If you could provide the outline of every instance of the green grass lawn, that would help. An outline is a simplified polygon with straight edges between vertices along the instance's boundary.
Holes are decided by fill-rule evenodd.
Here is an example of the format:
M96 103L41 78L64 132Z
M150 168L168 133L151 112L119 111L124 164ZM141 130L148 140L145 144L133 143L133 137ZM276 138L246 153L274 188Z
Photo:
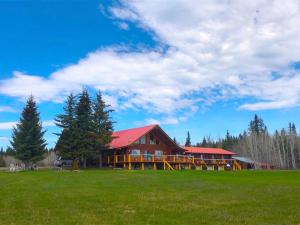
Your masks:
M48 171L9 173L0 171L0 224L93 224L192 224L230 224L300 224L300 171L257 171L223 172L179 171L132 171L110 170L87 170L79 172L67 172Z

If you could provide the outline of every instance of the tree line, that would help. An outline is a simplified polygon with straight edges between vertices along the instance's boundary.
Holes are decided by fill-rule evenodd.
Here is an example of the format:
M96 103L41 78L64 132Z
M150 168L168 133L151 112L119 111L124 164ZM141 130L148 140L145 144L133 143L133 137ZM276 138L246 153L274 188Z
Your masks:
M106 104L100 91L96 93L96 97L93 100L86 89L83 89L81 93L76 96L72 93L68 96L63 108L63 113L56 116L55 120L55 124L60 128L60 132L55 134L59 137L53 150L63 158L72 160L73 169L77 169L80 165L86 169L87 159L98 161L98 165L102 167L102 156L103 152L111 141L113 129L113 122L111 118L112 109ZM13 156L23 162L27 168L44 158L47 151L46 147L47 143L44 137L45 131L42 127L39 113L33 96L30 96L21 114L20 120L13 129L10 145L5 152L1 149L0 154L0 158L5 154Z
M78 95L70 94L67 98L63 108L63 112L55 117L55 124L60 128L60 132L55 134L59 137L53 151L64 158L72 160L74 170L80 166L84 168L87 166L87 160L92 161L102 167L102 156L112 139L113 125L111 114L113 111L110 106L106 104L100 90L93 99L85 88ZM241 155L252 159L257 162L264 162L279 168L300 168L300 137L297 132L296 127L294 123L289 123L287 127L270 134L262 118L256 115L250 122L247 130L237 136L231 135L228 130L225 137L216 141L209 137L204 137L203 140L195 144L195 146L204 147L217 147L233 151ZM45 131L43 129L36 103L33 96L30 96L21 114L20 120L13 129L10 145L4 153L3 147L0 150L0 164L3 163L1 157L5 154L12 155L18 159L25 163L26 167L41 160L45 157L45 153L50 150L46 148L47 143L44 137ZM192 146L190 132L188 132L185 144L185 146ZM175 137L174 142L178 143Z
M199 147L214 147L221 148L235 152L242 156L247 157L257 162L266 163L278 168L289 169L293 169L300 168L300 137L297 131L294 123L289 123L287 128L283 128L272 133L269 132L262 118L257 115L256 114L250 122L247 130L237 136L231 135L227 130L225 137L214 141L211 137L205 137L199 142L193 145ZM191 140L189 131L186 140L186 146L191 146Z

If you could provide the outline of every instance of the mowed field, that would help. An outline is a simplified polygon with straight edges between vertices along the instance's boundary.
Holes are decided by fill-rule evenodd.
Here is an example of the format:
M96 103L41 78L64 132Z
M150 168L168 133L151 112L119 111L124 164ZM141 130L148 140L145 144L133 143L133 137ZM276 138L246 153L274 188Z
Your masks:
M300 171L251 171L229 172L173 171L133 171L111 170L85 170L78 172L64 171L66 172L48 171L9 173L0 171L0 224L90 224L192 224L260 224L300 224Z

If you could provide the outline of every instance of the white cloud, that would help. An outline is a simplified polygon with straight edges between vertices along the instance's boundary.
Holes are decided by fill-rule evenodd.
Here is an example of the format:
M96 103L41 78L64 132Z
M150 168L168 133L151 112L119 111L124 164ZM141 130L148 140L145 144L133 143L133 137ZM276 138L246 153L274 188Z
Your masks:
M122 30L129 30L129 25L128 24L124 22L119 22L121 23L117 23L118 27Z
M160 120L152 118L150 118L146 119L146 124L153 124L168 125L174 125L179 123L180 121L181 120L175 117L166 117L164 118L163 118Z
M9 141L9 138L7 137L1 137L0 135L0 141Z
M0 125L0 130L9 130L13 128L13 126L15 126L17 122L1 122Z
M9 106L0 106L0 112L15 112L17 111L13 108Z
M19 122L15 121L12 121L8 122L0 122L0 130L10 130ZM53 120L45 120L47 121L42 121L42 126L44 127L48 127L55 126L55 125Z
M173 118L175 112L185 111L193 111L193 106L201 104L212 104L218 100L248 97L256 99L255 103L247 103L239 107L240 109L255 110L281 108L298 106L300 102L300 94L298 88L300 84L300 73L291 69L291 63L300 61L300 28L300 2L296 0L284 1L270 1L266 0L250 1L206 1L192 0L188 1L178 0L167 1L159 0L147 0L143 1L122 1L122 5L108 8L115 19L114 23L125 24L129 21L136 23L141 27L151 31L156 35L156 39L168 47L165 51L144 49L138 52L123 48L111 48L101 49L91 53L75 64L64 67L51 74L48 79L19 72L14 72L12 78L0 82L0 94L23 98L32 93L39 101L62 101L62 97L72 90L78 91L85 85L103 90L110 104L123 109L131 108L142 109L155 113L164 114L166 118ZM276 72L281 76L274 78L271 72ZM174 119L169 123L176 123Z

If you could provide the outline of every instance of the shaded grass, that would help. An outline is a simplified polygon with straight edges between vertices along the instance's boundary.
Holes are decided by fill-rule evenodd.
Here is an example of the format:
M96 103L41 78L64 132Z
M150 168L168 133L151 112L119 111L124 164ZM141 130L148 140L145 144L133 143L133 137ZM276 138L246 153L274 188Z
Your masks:
M0 224L261 224L300 224L300 171L257 171L223 172L177 171L130 171L108 170L87 170L79 172L64 172L48 171L9 173L0 172Z

